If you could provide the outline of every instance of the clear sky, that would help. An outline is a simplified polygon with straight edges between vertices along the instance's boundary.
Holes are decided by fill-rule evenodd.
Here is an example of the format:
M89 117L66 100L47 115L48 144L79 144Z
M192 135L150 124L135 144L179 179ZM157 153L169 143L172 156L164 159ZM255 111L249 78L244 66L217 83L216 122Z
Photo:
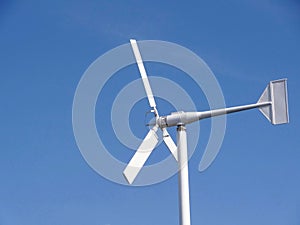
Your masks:
M81 155L74 138L72 126L72 104L76 87L84 72L96 58L113 48L128 42L131 37L140 40L165 40L185 46L204 59L214 73L221 86L228 106L255 102L270 80L288 78L290 125L272 126L257 110L253 110L228 116L226 134L220 153L211 167L202 174L197 170L209 132L209 120L201 122L200 142L190 162L191 216L192 224L221 225L227 224L260 225L300 225L300 165L299 122L300 22L300 3L295 0L268 0L188 1L177 3L173 1L38 1L0 1L0 64L1 68L0 97L1 132L0 157L0 225L59 225L63 224L82 225L153 225L178 224L177 175L159 184L143 187L130 187L114 183L102 177L89 167ZM126 162L132 156L132 151L121 148L116 138L112 133L105 138L113 154ZM130 80L116 76L106 86L107 90L124 85L129 81L139 78L137 68L127 76L133 76ZM137 128L136 135L142 138L146 133L143 117L136 119L129 122ZM186 88L191 93L199 110L207 110L205 98ZM149 109L145 98L132 112L144 115ZM103 91L103 98L108 102L113 99L109 91ZM182 80L182 87L190 87L189 80ZM161 71L154 65L153 77ZM111 132L111 126L107 123L102 128ZM103 106L100 99L97 104L99 112ZM164 67L162 74L168 74L168 70ZM173 75L172 80L178 82L177 78ZM168 155L165 149L161 153Z

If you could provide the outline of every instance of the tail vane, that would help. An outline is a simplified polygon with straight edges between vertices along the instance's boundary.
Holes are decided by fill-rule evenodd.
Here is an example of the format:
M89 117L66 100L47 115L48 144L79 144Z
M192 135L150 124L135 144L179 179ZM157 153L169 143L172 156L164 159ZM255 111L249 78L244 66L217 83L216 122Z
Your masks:
M288 123L289 121L288 107L287 90L287 79L281 79L279 80L271 81L264 91L259 100L258 103L271 102L271 105L265 106L260 107L259 109L266 118L274 125Z

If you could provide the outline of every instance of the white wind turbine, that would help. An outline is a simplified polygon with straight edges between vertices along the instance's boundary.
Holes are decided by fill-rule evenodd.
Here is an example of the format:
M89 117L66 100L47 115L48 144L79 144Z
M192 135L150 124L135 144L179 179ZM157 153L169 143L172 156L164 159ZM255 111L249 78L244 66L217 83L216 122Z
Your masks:
M206 118L256 108L258 108L269 121L274 125L279 124L288 123L289 119L288 113L287 94L287 80L285 79L271 81L261 96L257 103L246 105L220 109L211 110L202 112L176 112L166 116L159 116L154 98L143 62L136 40L131 39L130 41L132 48L142 79L149 103L153 113L155 114L155 125L150 130L134 155L125 169L123 173L129 184L132 184L158 142L157 132L159 128L162 129L163 135L163 140L174 157L178 162L179 201L179 209L180 225L190 225L190 208L189 185L188 164L187 141L185 125ZM177 126L177 147L169 134L166 128L176 126ZM204 155L200 161L206 161L206 155Z

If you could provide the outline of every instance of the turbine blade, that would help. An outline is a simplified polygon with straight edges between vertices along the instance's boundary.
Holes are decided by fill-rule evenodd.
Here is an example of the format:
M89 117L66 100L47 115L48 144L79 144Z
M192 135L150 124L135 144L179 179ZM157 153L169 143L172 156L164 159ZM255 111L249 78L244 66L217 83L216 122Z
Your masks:
M166 128L163 128L163 140L172 154L176 160L177 161L178 161L177 148L177 147L173 140L169 134Z
M132 39L130 41L133 51L138 67L144 86L148 99L150 106L154 108L156 107L156 105L151 88L147 75L142 59L138 46L136 40Z
M138 174L149 157L151 153L157 144L158 142L158 138L156 134L156 132L158 128L158 126L154 126L148 133L136 152L123 172L123 174L130 185L131 185Z

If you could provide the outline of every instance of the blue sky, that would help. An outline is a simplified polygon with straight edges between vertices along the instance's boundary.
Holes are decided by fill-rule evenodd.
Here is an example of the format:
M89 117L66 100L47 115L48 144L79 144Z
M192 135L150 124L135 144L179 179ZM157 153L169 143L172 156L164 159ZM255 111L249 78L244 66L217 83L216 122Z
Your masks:
M192 224L222 225L227 224L247 224L300 225L300 171L299 118L300 24L300 4L295 0L230 1L191 1L178 3L168 1L1 1L0 8L1 107L0 204L0 225L29 224L122 225L178 224L177 176L155 185L144 187L130 187L113 183L96 174L82 158L75 141L72 128L72 103L77 84L84 72L95 59L109 50L134 38L138 40L165 40L187 47L204 59L214 73L221 86L228 106L255 102L270 80L286 77L288 81L290 125L273 126L256 110L228 116L226 135L219 155L211 167L203 173L199 173L198 167L209 132L209 121L201 122L201 136L197 149L190 162L191 214ZM197 92L189 90L200 110L207 110L204 96L197 97ZM124 79L116 77L118 89L131 80L137 79L140 75L129 73L135 77ZM145 98L134 112L144 114L149 109ZM136 123L137 133L142 138L146 132L140 117ZM115 150L119 145L112 134L106 142ZM127 161L133 152L126 154L113 150L113 154ZM190 87L190 80L182 78L182 87ZM108 91L102 93L107 101L113 98ZM114 79L106 87L114 89ZM153 65L153 72L159 72L160 67ZM162 68L163 75L168 72L167 68ZM96 107L101 110L101 100ZM169 105L161 110L168 110ZM160 105L165 102L157 100Z

